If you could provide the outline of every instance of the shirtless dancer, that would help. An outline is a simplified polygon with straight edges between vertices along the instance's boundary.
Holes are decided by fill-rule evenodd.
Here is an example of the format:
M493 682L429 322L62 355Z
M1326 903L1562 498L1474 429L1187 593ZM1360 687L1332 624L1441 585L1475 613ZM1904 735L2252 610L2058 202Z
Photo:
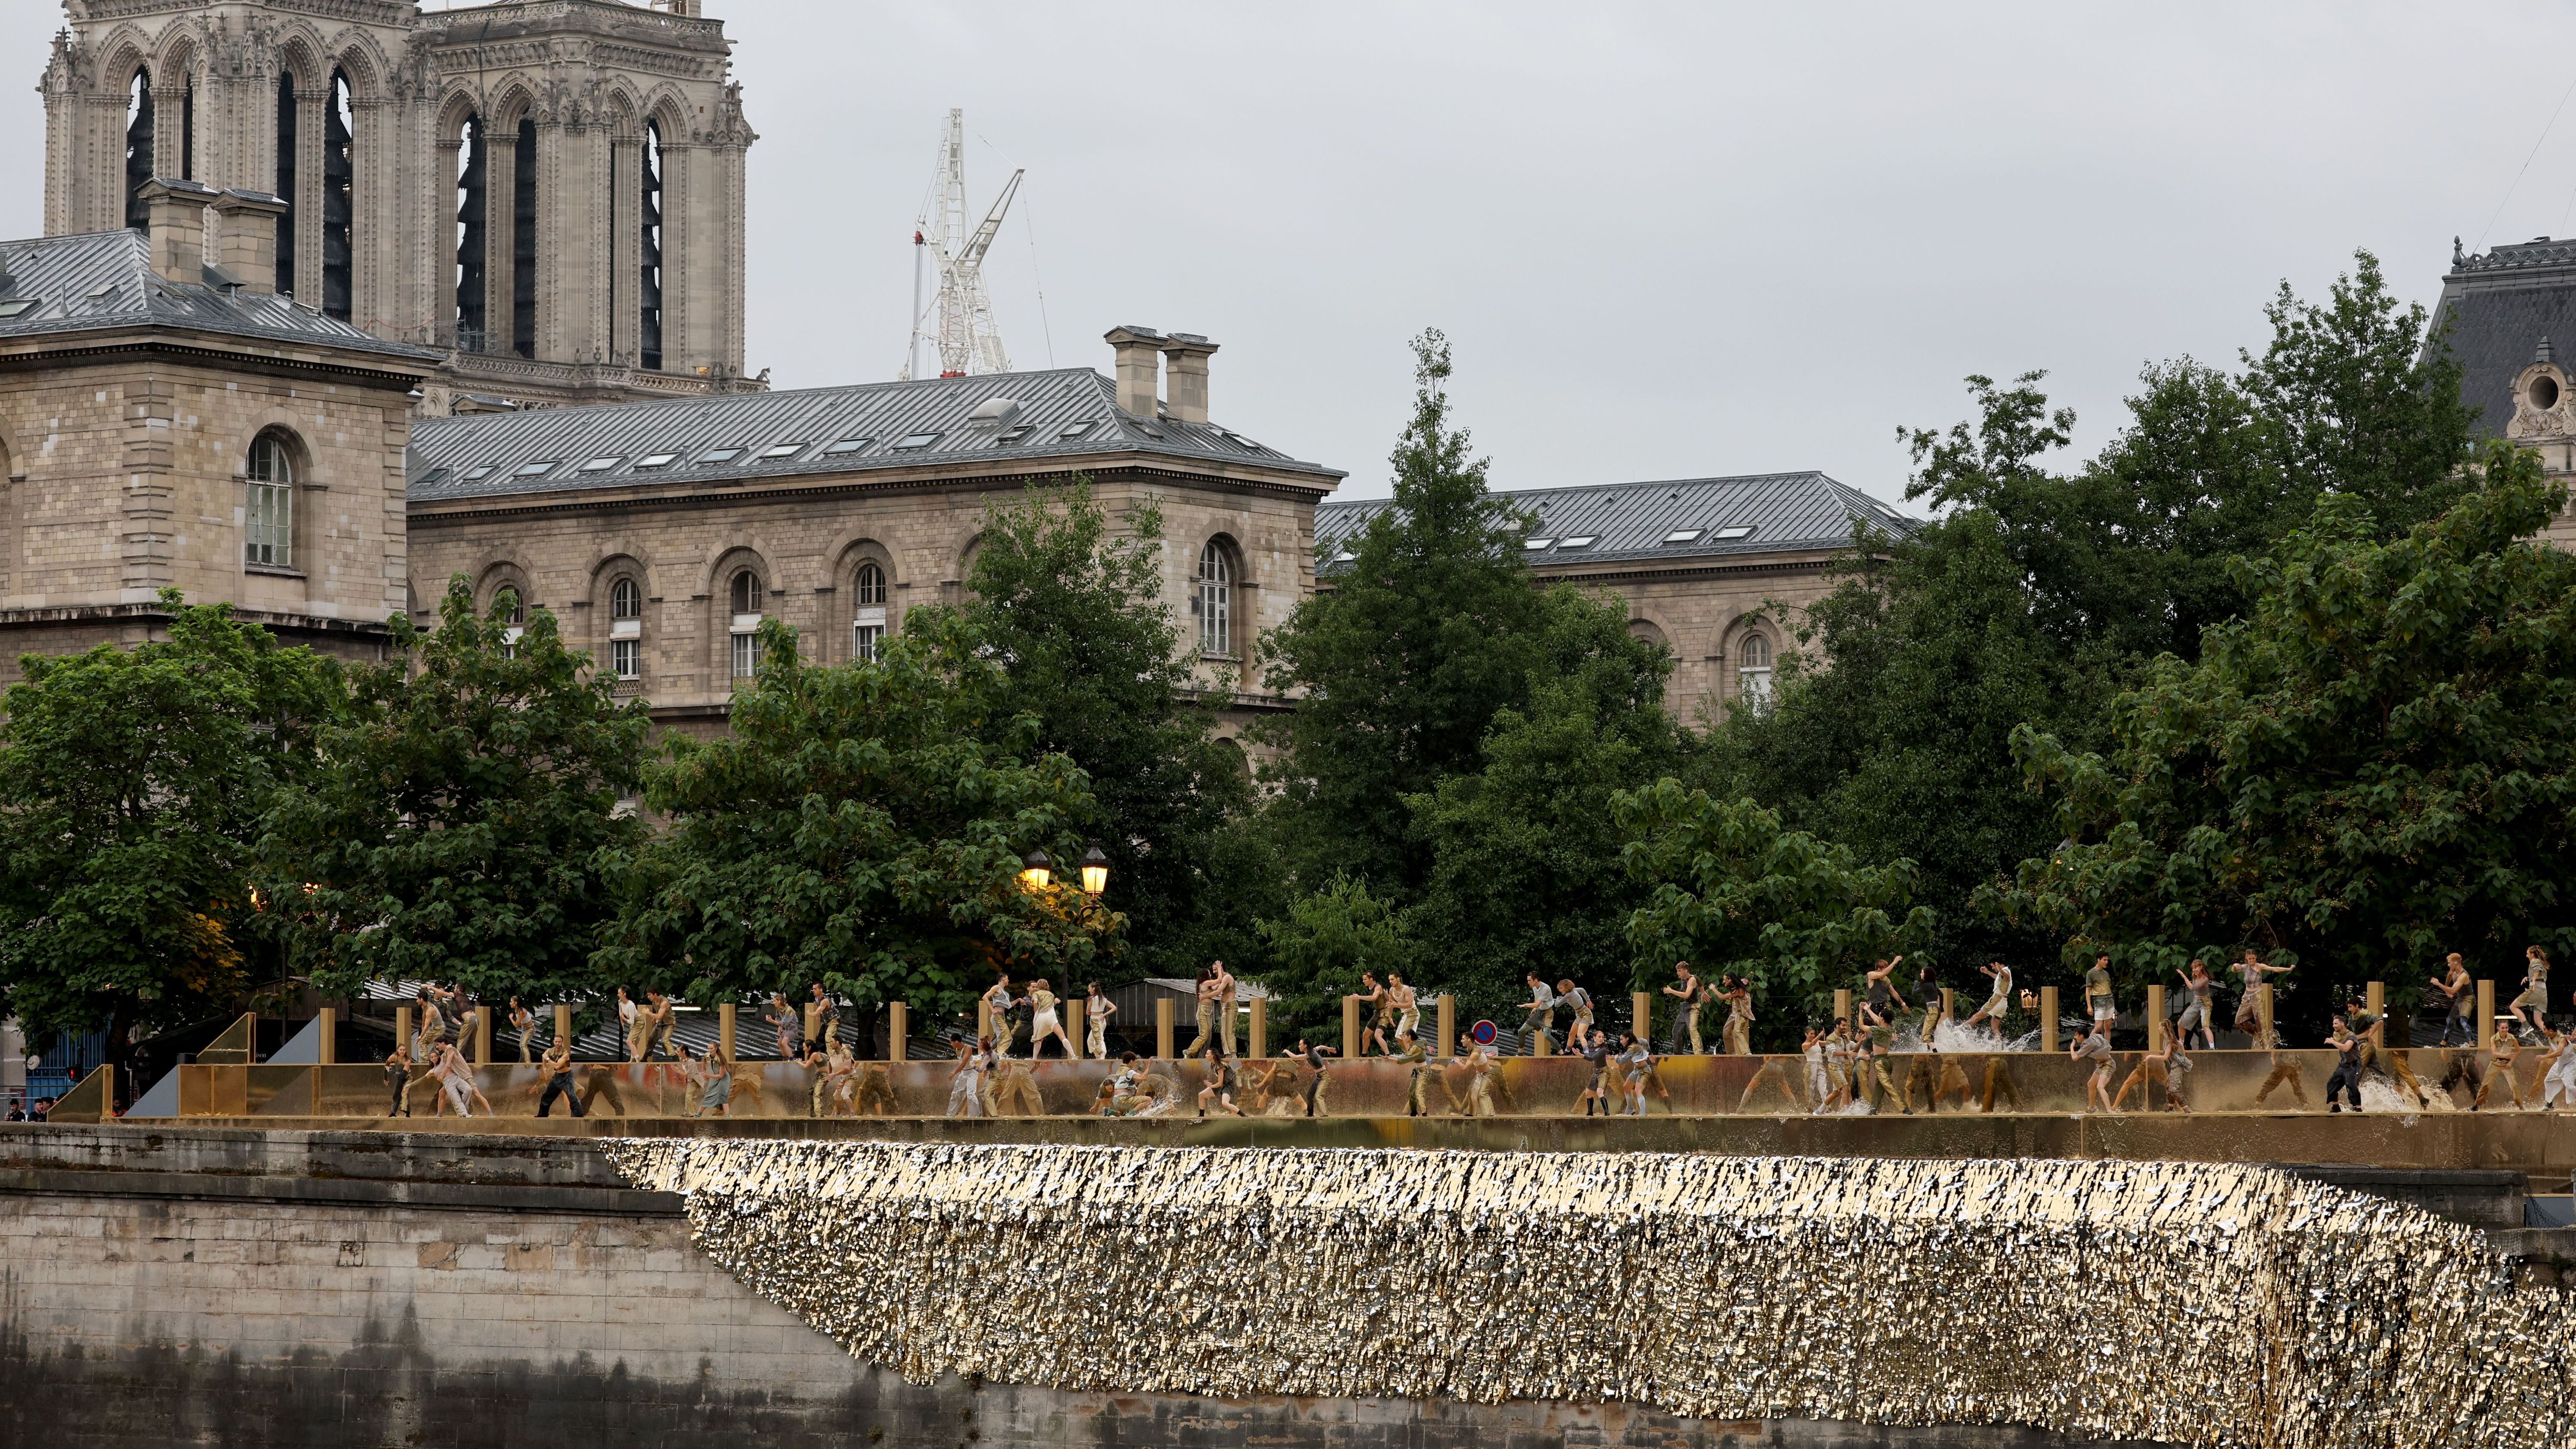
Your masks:
M1415 989L1407 984L1401 974L1391 970L1386 978L1389 1004L1396 1014L1396 1027L1399 1038L1410 1036L1419 1039L1420 1012Z

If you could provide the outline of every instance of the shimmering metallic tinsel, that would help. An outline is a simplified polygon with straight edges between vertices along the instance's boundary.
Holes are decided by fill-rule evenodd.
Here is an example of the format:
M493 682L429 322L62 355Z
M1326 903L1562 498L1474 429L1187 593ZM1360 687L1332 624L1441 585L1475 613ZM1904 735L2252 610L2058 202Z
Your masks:
M697 1242L722 1266L868 1360L921 1382L949 1372L1074 1390L1269 1395L1628 1401L1713 1419L1826 1418L1895 1424L2019 1423L2071 1434L2212 1446L2557 1446L2573 1432L2569 1301L2555 1289L2519 1289L2479 1229L2265 1168L2157 1162L1941 1161L1591 1154L1005 1146L653 1139L610 1142L610 1157L636 1185L685 1193Z

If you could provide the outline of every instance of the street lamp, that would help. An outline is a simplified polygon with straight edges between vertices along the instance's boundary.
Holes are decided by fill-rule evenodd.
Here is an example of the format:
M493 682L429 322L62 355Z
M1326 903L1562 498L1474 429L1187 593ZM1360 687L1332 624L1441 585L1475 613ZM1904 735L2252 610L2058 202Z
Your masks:
M1035 849L1024 857L1023 866L1020 876L1025 886L1034 891L1042 891L1047 888L1051 879L1053 862L1042 849Z
M1095 842L1089 846L1078 862L1083 891L1096 898L1104 892L1109 874L1109 859Z

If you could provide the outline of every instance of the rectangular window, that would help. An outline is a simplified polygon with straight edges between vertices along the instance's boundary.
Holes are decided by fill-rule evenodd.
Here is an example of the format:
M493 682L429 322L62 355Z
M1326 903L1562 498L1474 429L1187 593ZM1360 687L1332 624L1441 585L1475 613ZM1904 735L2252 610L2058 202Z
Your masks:
M885 626L881 623L863 623L855 624L854 657L861 661L876 662L880 656Z
M611 653L612 670L617 678L623 680L632 680L640 678L640 640L632 637L612 640Z
M731 634L731 677L737 681L751 679L755 676L758 660L758 642L756 634L745 632Z
M292 485L254 482L246 487L247 534L246 563L282 568L291 568Z
M834 442L824 450L827 455L843 455L859 451L867 446L873 440L863 437L859 438L842 439Z
M771 460L793 457L804 449L806 445L802 443L787 443L772 446L766 449L759 455L762 459Z

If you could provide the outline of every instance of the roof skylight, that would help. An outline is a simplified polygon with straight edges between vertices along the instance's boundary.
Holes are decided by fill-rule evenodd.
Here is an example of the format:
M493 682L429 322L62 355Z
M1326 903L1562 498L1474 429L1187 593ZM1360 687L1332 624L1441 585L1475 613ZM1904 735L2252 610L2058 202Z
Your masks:
M759 455L760 459L769 460L780 459L794 456L802 451L807 445L801 442L777 444L765 449Z
M515 470L514 476L521 478L540 477L550 473L560 466L562 459L532 461L522 465Z
M1697 541L1705 530L1697 528L1675 529L1667 533L1661 541L1666 545L1684 544Z
M476 481L487 477L497 470L497 465L479 465L467 471L463 476L463 481Z
M1539 536L1526 538L1524 542L1524 550L1535 551L1542 550L1551 546L1555 542L1552 537Z
M1059 432L1058 437L1062 439L1076 439L1084 436L1096 426L1093 420L1071 422Z
M895 449L919 449L928 447L939 439L941 434L934 431L925 431L907 435L892 445Z
M665 468L677 460L678 454L665 452L648 455L639 459L634 466L637 470Z
M1559 546L1564 549L1573 549L1589 547L1597 541L1597 535L1578 535L1566 537L1562 540Z
M427 486L436 484L449 476L452 470L446 467L438 467L432 469L413 482L418 486Z
M1727 541L1743 539L1749 536L1755 531L1752 525L1736 525L1720 528L1714 535L1715 541Z
M622 456L603 456L589 459L579 466L578 472L587 473L603 472L613 468L623 461Z
M741 456L745 449L738 447L721 447L707 450L696 457L695 462L699 465L728 463Z
M868 446L874 440L864 437L837 439L823 450L826 456L837 456L856 452Z
M1016 442L1024 439L1034 430L1030 427L1024 425L1010 428L998 435L998 442Z
M0 303L0 319L14 319L22 316L40 304L42 298L16 298Z

